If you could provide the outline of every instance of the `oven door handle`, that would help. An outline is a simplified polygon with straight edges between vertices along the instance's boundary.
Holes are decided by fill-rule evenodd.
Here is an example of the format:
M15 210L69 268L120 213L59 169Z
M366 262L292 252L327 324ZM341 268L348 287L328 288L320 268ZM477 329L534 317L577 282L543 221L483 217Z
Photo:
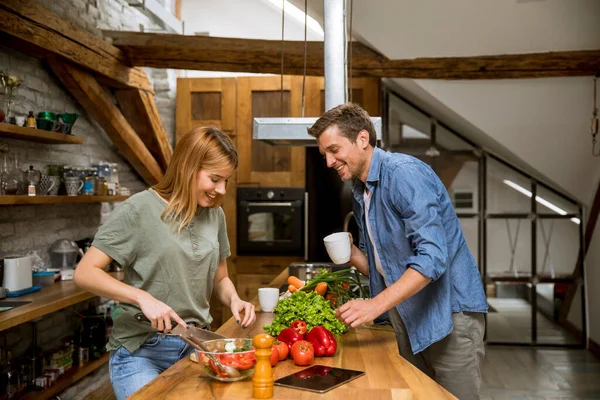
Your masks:
M289 207L293 206L293 202L250 202L246 203L246 206L251 207L263 207L267 206L284 207Z

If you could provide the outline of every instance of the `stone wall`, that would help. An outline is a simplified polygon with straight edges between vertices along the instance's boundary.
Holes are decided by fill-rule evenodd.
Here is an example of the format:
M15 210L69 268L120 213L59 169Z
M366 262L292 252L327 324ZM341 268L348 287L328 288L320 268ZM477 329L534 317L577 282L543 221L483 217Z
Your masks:
M14 108L16 116L26 116L29 111L75 112L81 114L73 128L73 134L84 138L83 145L48 145L0 138L0 144L8 144L10 156L16 155L23 170L30 165L42 171L47 163L86 166L102 161L118 162L120 184L130 189L134 193L146 189L145 183L117 150L103 130L70 95L43 62L5 46L0 41L0 70L23 79ZM0 206L0 257L11 255L24 255L31 250L36 250L45 261L49 262L48 248L56 239L63 238L77 240L93 236L101 222L103 213L110 212L114 204L63 204L8 206ZM124 0L37 0L38 4L98 36L102 35L101 29L140 31L140 23L146 31L158 31L159 27ZM84 303L46 316L36 322L38 333L38 345L43 351L59 345L65 336L72 335L79 321L78 312L88 306ZM176 74L171 70L145 69L155 89L157 106L163 123L172 144L174 140ZM32 341L32 323L26 323L0 333L0 345L4 350L11 349L14 356L23 355ZM107 378L107 370L103 367L91 379L86 379L61 395L61 399L82 398ZM172 11L174 1L167 0L162 2ZM5 154L0 153L0 166Z

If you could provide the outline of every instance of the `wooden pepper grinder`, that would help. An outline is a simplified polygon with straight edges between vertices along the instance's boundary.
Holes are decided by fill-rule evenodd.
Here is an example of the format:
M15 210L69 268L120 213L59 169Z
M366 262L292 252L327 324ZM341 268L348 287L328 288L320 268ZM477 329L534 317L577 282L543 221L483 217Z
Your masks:
M274 341L273 337L267 334L259 334L253 337L253 344L255 348L255 354L257 361L254 369L254 373L252 381L252 394L253 398L264 399L273 398L274 382L273 373L270 360L272 346Z

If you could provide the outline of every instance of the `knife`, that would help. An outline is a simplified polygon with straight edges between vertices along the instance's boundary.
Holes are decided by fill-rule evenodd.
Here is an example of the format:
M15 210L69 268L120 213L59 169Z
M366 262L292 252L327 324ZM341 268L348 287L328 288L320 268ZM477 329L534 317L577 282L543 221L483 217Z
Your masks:
M226 337L222 335L215 332L205 329L198 328L189 323L186 328L172 320L171 321L173 328L169 333L180 336L182 336L188 339L197 339L198 341L202 341L220 339L226 339ZM134 318L139 322L150 322L150 320L141 312L134 314Z

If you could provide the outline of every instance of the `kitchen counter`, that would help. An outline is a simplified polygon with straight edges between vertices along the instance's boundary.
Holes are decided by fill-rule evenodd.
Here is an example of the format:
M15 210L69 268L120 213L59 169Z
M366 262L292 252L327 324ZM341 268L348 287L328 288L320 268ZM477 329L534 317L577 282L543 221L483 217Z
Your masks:
M334 357L325 357L315 358L313 365L324 365L366 371L364 375L324 394L275 386L273 399L342 399L346 400L369 398L403 400L457 399L399 355L393 330L388 326L367 326L352 329L338 339L338 349ZM210 378L200 365L186 358L181 360L133 395L129 399L185 399L189 398L232 399L252 399L252 378L234 383L223 383ZM229 337L250 337L263 332L262 326L272 321L274 314L257 311L257 320L250 328L242 329L232 317L217 332ZM291 358L278 363L273 369L275 380L306 368L295 366ZM287 269L271 282L271 287L280 287L287 279Z
M83 301L96 297L96 295L80 288L75 285L74 281L71 280L67 281L59 281L45 287L42 287L40 291L17 297L3 299L0 303L0 307L3 303L10 302L29 302L28 304L22 305L6 311L0 312L0 331L2 331L45 315L65 308ZM123 272L109 273L117 279L123 280Z

